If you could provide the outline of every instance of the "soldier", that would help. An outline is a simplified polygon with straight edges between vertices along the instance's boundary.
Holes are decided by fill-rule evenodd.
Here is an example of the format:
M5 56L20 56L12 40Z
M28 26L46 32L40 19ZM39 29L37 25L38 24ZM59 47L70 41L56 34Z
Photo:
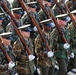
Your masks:
M62 42L62 37L61 36L63 35L60 35L56 28L52 31L53 42L53 46L55 47L53 47L55 52L54 52L56 59L58 63L59 69L57 73L57 75L66 75L67 69L67 60L66 62L67 56L67 52L68 52L70 48L69 49L70 45L68 43L70 43L70 39L68 30L66 26L67 26L67 14L60 14L62 15L58 15L56 16L57 20L57 21L62 32L62 33L67 41L68 42L66 45L66 43L64 44L63 40Z
M22 21L20 20L22 12L22 8L14 8L13 10L12 8L13 14L14 16L16 21L18 24L17 28L18 27L20 26L23 25ZM17 36L14 28L12 24L10 23L9 23L6 28L7 33L8 32L12 32L13 34L10 36L13 38L12 43L13 45L14 41L16 41L18 37Z
M71 22L68 27L69 27L70 37L70 43L71 47L70 48L71 52L75 53L73 54L75 55L72 54L68 65L68 71L73 70L71 69L76 68L76 45L75 47L76 41L76 37L75 39L76 35L76 32L75 34L76 29L73 24L73 22ZM75 10L70 13L72 13L75 20L76 20L76 10Z
M54 64L52 62L51 58L53 55L52 51L51 53L51 57L49 57L48 51L45 45L45 42L44 44L40 36L41 35L38 35L35 40L35 52L37 56L37 63L38 69L39 67L41 72L40 75L54 75ZM42 33L48 43L49 46L52 50L52 38L51 34L50 30L51 32L52 22L49 21L52 19L48 19L40 22L42 24L43 30L42 32L44 33Z
M52 6L52 0L43 0L45 1L42 0L46 9L46 11L49 15L48 9L47 11L49 5L51 11ZM43 11L42 8L39 12L41 22L42 20L46 20L47 18L47 17ZM51 16L50 17L51 19Z
M71 12L73 9L73 2L70 0L68 0L66 3L67 6L70 10Z
M5 16L2 24L3 27L5 32L6 32L6 27L9 22L10 22L8 18L6 17L8 16ZM3 0L6 5L7 6L10 11L11 9L11 7L9 2L7 1L9 0ZM2 8L0 8L0 13L4 13Z
M19 74L20 75L34 75L35 70L36 70L34 62L33 58L34 59L31 55L31 59L30 59L25 47L23 46L19 38L14 44L13 49L14 47L15 52L15 56L17 65L17 70ZM20 29L21 33L24 38L26 43L30 50L33 55L34 53L33 54L34 49L33 51L33 46L32 42L30 38L30 29L28 27L31 25L24 25L26 26L22 26L17 29Z
M40 18L37 12L36 11L37 5L36 7L37 2L29 2L27 3L26 3L29 14L33 16L39 24L40 21ZM29 15L24 15L22 18L23 24L27 24L30 23L31 24L30 29L31 27L31 37L33 41L34 41L34 40L36 37L38 33L38 31L36 27L37 26L34 26L32 22L28 16ZM40 26L41 28L41 25Z
M61 11L59 7L55 4L52 9L55 16L62 14L65 14L67 12L64 6L65 0L59 0L59 2L58 3L61 8L62 8L63 12Z
M7 58L6 58L4 53L3 53L1 49L0 50L0 75L17 75L16 71L15 70L15 66L14 59L13 50L11 44L11 37L10 39L11 32L7 32L9 33L1 33L0 36L1 36L0 39L1 41L0 42L1 42L3 47L8 54L12 60L12 62L11 60L8 64Z
M19 4L17 0L14 0L12 3L12 8L17 8L22 6ZM26 0L22 0L26 3L28 1Z
M4 18L4 14L2 13L0 13L0 33L3 33L4 32L4 28L2 27L2 23Z

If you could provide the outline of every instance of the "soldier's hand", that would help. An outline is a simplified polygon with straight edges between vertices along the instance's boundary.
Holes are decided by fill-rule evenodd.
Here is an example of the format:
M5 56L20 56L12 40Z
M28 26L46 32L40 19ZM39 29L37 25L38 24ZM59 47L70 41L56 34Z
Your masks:
M66 49L70 48L70 44L66 43L62 46L64 46L64 49Z
M71 53L70 56L70 58L74 58L74 53Z
M35 56L34 55L30 55L28 56L29 60L30 61L31 61L35 59Z
M53 57L54 56L54 52L50 51L47 53L48 58L49 57Z
M10 61L8 65L8 69L12 69L15 65L16 64L12 61Z

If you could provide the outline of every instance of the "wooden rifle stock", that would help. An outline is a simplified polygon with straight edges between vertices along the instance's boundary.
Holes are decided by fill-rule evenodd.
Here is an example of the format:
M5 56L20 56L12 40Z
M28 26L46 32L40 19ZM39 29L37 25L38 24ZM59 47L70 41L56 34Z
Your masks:
M12 61L12 60L9 56L8 54L4 49L1 42L0 43L0 47L4 54L8 62Z
M29 49L24 39L19 30L20 29L17 29L18 24L15 19L15 18L9 10L7 6L2 2L1 1L1 5L4 10L8 15L9 13L9 17L10 16L12 20L10 20L12 24L15 29L16 32L20 39L22 43L25 47L28 54L29 55L31 55L32 54Z
M60 10L62 14L66 14L65 13L61 7L57 2L57 0L53 0L57 6Z
M48 19L50 19L51 17L50 18L48 14L49 12L50 16L52 16L52 19L54 22L58 31L62 37L62 42L63 40L64 44L68 42L67 41L64 36L64 35L61 30L56 19L52 13L50 9L48 9L48 12L46 11L44 6L41 0L38 0L39 3L45 14L47 15ZM49 7L48 6L48 8L49 8Z
M72 14L71 12L70 14L70 11L66 4L64 4L65 7L68 12L69 15L73 23L74 27L76 27L76 22Z
M29 14L29 13L24 2L22 1L24 0L18 0L18 1L21 5L23 9L24 10L25 10L33 23L37 28L40 35L42 39L42 40L45 44L48 51L52 51L48 45L48 44L45 39L43 35L43 33L39 25L39 24L33 16Z

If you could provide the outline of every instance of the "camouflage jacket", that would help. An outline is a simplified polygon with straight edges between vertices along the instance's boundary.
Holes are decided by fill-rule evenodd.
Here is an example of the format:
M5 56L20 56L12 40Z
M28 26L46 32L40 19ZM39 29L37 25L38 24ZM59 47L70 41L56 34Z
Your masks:
M13 69L9 70L11 69L8 69L8 63L7 59L1 49L0 50L0 75L11 75L9 74L14 75L15 75L15 71L16 73L15 68L14 66ZM3 44L3 46L5 50L8 54L10 58L11 58L13 62L15 61L14 57L14 53L12 48L10 44L10 47L9 45L7 49Z
M47 49L45 45L45 42L44 44L40 36L41 35L38 35L35 40L35 52L38 58L38 66L47 67L45 66L51 67L52 66L51 63L51 58L48 58L47 55L48 50ZM50 48L51 50L52 48L52 38L51 33L48 34L43 32L43 34L46 40L46 43L47 41Z
M70 23L69 26L70 38L70 42L71 48L70 48L76 55L76 45L75 47L76 43L76 32L75 34L76 30L76 29L73 25L73 23Z
M23 45L19 39L14 43L13 49L14 47L15 53L16 62L17 66L17 70L19 74L20 75L24 75L32 73L34 73L35 69L35 66L34 61L29 61L28 56L28 52L27 54L26 49ZM25 41L29 48L33 55L34 52L33 49L33 43L32 45L31 40L30 38L27 42Z
M53 43L53 48L55 52L54 52L56 57L62 58L66 58L67 57L67 53L69 49L64 49L63 44L64 46L64 44L61 38L62 38L57 29L56 28L52 31ZM66 28L65 30L61 28L61 30L64 36L68 43L70 43L70 36L69 38L70 33Z

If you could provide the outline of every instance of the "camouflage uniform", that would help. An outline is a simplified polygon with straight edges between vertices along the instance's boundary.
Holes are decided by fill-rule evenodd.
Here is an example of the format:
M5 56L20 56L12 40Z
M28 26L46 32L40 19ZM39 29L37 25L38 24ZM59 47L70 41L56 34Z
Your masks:
M17 40L18 36L16 33L16 32L13 25L12 26L11 21L6 27L6 32L12 32L14 34L11 35L12 39L12 44ZM15 18L16 21L18 25L17 27L19 27L23 25L23 23L21 19L17 19ZM23 11L20 9L16 9L18 10L13 10L14 13L18 13L19 11L19 13Z
M53 75L54 71L54 67L53 69L54 64L54 62L53 64L51 58L47 57L47 52L48 50L46 48L45 43L43 43L43 42L40 35L38 35L35 40L35 50L37 57L37 65L40 69L41 73L40 75ZM53 44L52 39L51 33L48 34L43 31L43 35L48 43L49 46L52 50L52 42Z
M11 69L9 68L7 59L1 49L0 50L0 75L15 75L16 73L15 66ZM2 43L2 45L4 49L8 54L10 58L11 58L13 62L15 61L12 47L11 45L8 45L8 47ZM3 38L5 38L7 37L2 35ZM10 38L9 37L9 39L10 39Z
M65 61L69 59L67 59L68 57L68 55L67 55L70 49L71 48L66 49L63 47L64 43L61 38L62 38L57 29L56 28L52 31L53 43L53 48L55 52L54 53L55 56L58 63L59 68L59 72L58 70L57 75L65 75L67 71L67 61ZM64 29L60 27L61 30L64 35L64 36L68 43L70 43L70 36L69 38L70 33L65 25Z
M30 25L31 33L31 37L33 41L34 41L34 40L38 34L37 28L35 29L34 30L35 27L33 23L28 16L29 15L25 15L24 13L24 15L21 19L23 22L23 24L29 24L30 22L31 26ZM35 18L38 23L40 22L40 16L39 16L37 11L33 12L31 12L30 10L27 11L30 11L30 12L28 13ZM28 4L28 7L30 8L34 8L35 10L36 6L35 4ZM39 23L40 27L42 26L40 25Z
M36 70L35 66L34 61L29 61L28 56L28 54L22 44L20 40L18 39L14 44L13 49L14 47L15 53L15 55L17 67L17 71L19 74L20 75L34 75L34 71ZM28 38L28 41L25 40L25 41L27 44L32 53L33 53L33 45L30 38L29 40Z
M6 31L6 27L9 22L10 22L7 16L5 16L3 21L2 25L4 29L4 31ZM11 9L11 7L9 2L7 1L9 0L4 0L4 2L7 6L10 11ZM3 14L3 12L0 8L0 14L2 12Z
M52 10L55 16L60 15L58 14L63 14L58 6L55 4L52 8ZM63 3L61 4L62 3L58 3L65 13L66 13L66 10Z
M76 45L75 47L76 41L76 32L75 34L76 29L73 25L72 21L69 25L70 38L70 42L71 48L70 47L71 52L75 53L74 54L74 58L70 58L70 60L68 66L68 71L74 69L72 68L76 68Z
M49 18L47 16L42 9L39 11L40 19L41 21ZM52 7L51 6L47 7L49 6L45 4L44 6L46 10L46 11L50 17L51 18L51 16L49 14L48 10L50 9L53 14ZM47 1L48 1L49 0L47 0Z

